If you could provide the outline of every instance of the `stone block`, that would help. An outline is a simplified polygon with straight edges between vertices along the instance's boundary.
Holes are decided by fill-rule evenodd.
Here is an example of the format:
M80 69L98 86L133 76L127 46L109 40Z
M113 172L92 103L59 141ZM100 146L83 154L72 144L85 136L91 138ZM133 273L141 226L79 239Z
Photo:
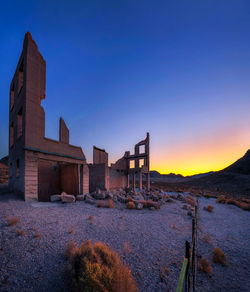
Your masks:
M56 195L51 195L50 197L50 201L53 202L57 201L61 201L61 195L55 194Z

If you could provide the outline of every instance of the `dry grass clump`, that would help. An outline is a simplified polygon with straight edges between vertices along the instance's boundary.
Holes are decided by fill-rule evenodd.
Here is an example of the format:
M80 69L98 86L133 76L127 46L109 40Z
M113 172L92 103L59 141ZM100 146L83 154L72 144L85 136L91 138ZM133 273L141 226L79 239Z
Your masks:
M114 208L114 203L112 199L109 199L108 202L108 208Z
M236 206L244 210L245 210L249 211L250 209L250 204L244 202L236 201L235 204Z
M19 236L25 236L26 232L25 234L25 230L16 230L16 234Z
M113 292L137 292L138 290L136 284L130 271L127 267L123 265L117 253L113 251L107 246L100 242L92 244L90 240L82 244L78 247L73 243L68 254L70 261L70 273L72 289L74 291L84 291Z
M205 234L202 238L203 241L207 243L212 244L212 239L210 235L209 234Z
M213 193L205 192L204 191L203 196L206 198L217 198L217 195Z
M154 207L156 209L160 209L159 205L155 202L154 202L151 200L147 200L146 202L147 208Z
M170 199L170 197L167 193L165 196L165 199Z
M226 263L226 257L222 250L220 248L216 247L215 247L213 251L213 261L216 263L221 263L219 264L225 265Z
M219 196L221 197L217 198L216 203L227 204L234 205L244 210L248 210L249 212L250 208L250 200L246 199L240 199L228 198L225 196Z
M15 226L20 220L18 218L14 217L7 219L8 225L9 226Z
M194 198L190 195L188 195L184 198L189 199L194 201Z
M107 201L98 200L97 207L99 208L103 208L101 207L106 208L113 208L114 206L113 200L111 199L110 199Z
M204 207L204 211L205 210L209 212L213 212L214 208L214 206L210 205L206 206L208 207Z
M125 241L123 250L125 254L129 254L131 252L131 248L129 242L126 242Z
M93 218L94 218L91 214L88 218L90 222L91 225L93 222Z
M134 202L132 201L130 201L126 203L126 207L129 209L135 209L136 207Z
M103 207L103 201L99 200L98 199L97 207L99 208Z
M211 276L212 272L212 268L210 264L206 259L202 257L200 261L200 267L199 265L200 270L204 271L204 272L210 276Z
M133 198L131 196L125 199L125 201L126 203L131 202L133 202Z
M226 200L225 198L225 203L228 204L236 205L234 204L236 204L236 200L232 198L227 198Z
M216 199L216 203L218 203L225 204L226 202L226 197L222 195L220 196Z
M73 227L69 232L69 234L74 234L75 233L75 229Z
M167 265L163 266L160 268L160 278L162 282L167 283L167 276L169 273L169 269Z
M40 234L36 233L34 236L34 238L40 238L41 237Z
M186 198L186 202L189 204L193 207L195 206L195 201L188 198Z
M153 200L140 200L137 202L142 204L144 208L148 208L153 207L156 209L160 209L160 207L157 203L152 201Z
M70 241L72 242L70 243L66 246L66 250L65 254L68 259L72 258L74 254L75 254L78 249L78 247L77 247L75 242L74 241Z

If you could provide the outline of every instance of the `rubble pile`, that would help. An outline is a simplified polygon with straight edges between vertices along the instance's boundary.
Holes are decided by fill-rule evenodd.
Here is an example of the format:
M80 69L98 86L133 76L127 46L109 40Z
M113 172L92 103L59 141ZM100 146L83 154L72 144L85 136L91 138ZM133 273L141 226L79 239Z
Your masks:
M59 194L52 195L50 198L51 202L56 202L60 201L64 203L72 203L76 201L83 201L90 204L97 205L101 201L106 202L104 201L112 200L116 204L124 204L127 208L141 210L147 208L151 210L155 210L159 209L163 204L173 202L173 198L174 199L182 200L181 195L173 196L168 195L163 190L155 191L147 191L145 188L139 191L135 191L131 188L126 188L122 189L117 189L109 191L98 189L94 192L87 194L72 195L67 193L63 192L59 195Z

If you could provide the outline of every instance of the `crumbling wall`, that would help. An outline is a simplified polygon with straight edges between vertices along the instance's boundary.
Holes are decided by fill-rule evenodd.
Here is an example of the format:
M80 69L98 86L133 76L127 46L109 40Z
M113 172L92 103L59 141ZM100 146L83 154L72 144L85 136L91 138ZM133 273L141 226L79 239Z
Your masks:
M60 117L59 124L59 140L62 144L63 143L69 144L69 130L66 125L63 119L61 118Z
M127 175L123 172L117 170L110 167L109 170L109 189L125 188L127 185Z
M95 146L93 146L93 164L104 164L108 165L108 153L103 149L98 148Z
M108 190L109 188L109 169L107 165L105 164L90 164L89 167L89 186L90 192L92 192L96 190L98 188L104 190Z
M9 188L15 191L21 192L26 200L29 199L38 198L39 192L47 193L47 198L57 190L52 181L52 176L55 180L55 185L57 180L52 170L60 162L72 164L72 170L71 176L69 171L65 178L72 183L68 190L88 192L89 181L87 161L81 147L74 146L69 144L69 131L63 119L61 117L59 123L59 141L49 139L45 137L45 113L40 101L45 98L46 76L46 63L41 55L35 42L32 38L30 33L26 33L23 45L23 49L14 75L10 87L10 95L9 100L10 104L9 115ZM42 159L52 162L46 165L39 161ZM76 178L76 171L78 177Z

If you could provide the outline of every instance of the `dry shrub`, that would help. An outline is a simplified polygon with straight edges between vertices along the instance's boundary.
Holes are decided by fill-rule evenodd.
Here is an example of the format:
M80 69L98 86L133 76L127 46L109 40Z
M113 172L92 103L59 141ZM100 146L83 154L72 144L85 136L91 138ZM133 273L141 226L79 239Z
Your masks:
M114 203L112 199L109 199L108 202L108 208L113 208L114 207Z
M242 199L241 200L241 201L246 203L250 204L250 199L246 199L244 198Z
M202 257L200 261L200 270L204 271L204 272L210 276L211 276L212 272L212 268L210 264L206 259Z
M160 209L160 206L156 203L158 202L154 202L151 200L137 200L139 201L137 202L142 204L144 208L148 208L153 207L156 209Z
M234 205L244 210L248 210L249 212L250 208L250 203L248 199L241 199L227 198L224 196L219 196L221 197L217 198L216 203L218 203Z
M212 239L210 235L209 234L205 234L202 238L203 241L207 243L212 244Z
M222 195L220 196L216 199L216 203L226 204L224 203L226 203L226 199L225 196Z
M172 229L176 229L177 228L175 224L172 224L171 227Z
M189 195L188 195L184 198L195 201L193 197Z
M36 233L34 236L34 238L40 238L40 234Z
M154 207L156 209L160 209L159 205L155 202L154 202L151 200L147 200L146 203L147 208Z
M7 219L8 225L9 226L15 226L20 220L18 218L14 217Z
M192 206L194 207L195 205L195 201L188 198L186 198L186 202Z
M133 198L131 196L126 199L125 200L126 203L131 202L133 202Z
M229 198L225 200L225 203L228 204L236 205L236 200L232 198Z
M91 214L88 219L89 219L91 225L93 222L93 218L94 218Z
M69 232L69 234L74 234L75 233L75 229L73 227Z
M124 219L125 216L123 215L121 215L121 219Z
M169 199L170 197L167 193L165 196L165 199Z
M130 271L127 267L123 265L117 253L113 251L107 246L100 242L92 244L90 240L86 242L82 243L80 247L73 247L73 252L70 258L70 273L72 289L74 291L84 291L113 292L137 292L138 290L136 284Z
M204 195L203 196L206 198L216 198L217 196L217 195L212 193L206 192L202 194Z
M214 208L214 206L210 205L206 206L208 207L204 207L204 211L205 210L209 212L213 212Z
M131 251L130 245L129 242L125 242L124 245L124 246L123 250L125 254L129 254Z
M77 247L75 242L74 241L70 241L72 242L70 243L66 246L66 251L65 253L67 258L70 259L73 257L78 249L78 247Z
M126 203L126 207L129 209L135 209L136 207L134 202L130 201Z
M26 232L25 234L25 230L16 230L16 234L19 236L25 236Z
M162 282L167 283L167 275L169 274L169 270L167 265L163 266L160 268L160 277Z
M216 263L221 263L219 264L225 265L226 263L226 257L222 250L220 248L216 247L215 247L213 251L213 261Z
M99 208L103 207L103 201L99 200L98 199L97 207Z
M250 208L250 204L248 204L244 202L240 202L236 201L235 205L240 208L244 210L248 210L249 212Z

